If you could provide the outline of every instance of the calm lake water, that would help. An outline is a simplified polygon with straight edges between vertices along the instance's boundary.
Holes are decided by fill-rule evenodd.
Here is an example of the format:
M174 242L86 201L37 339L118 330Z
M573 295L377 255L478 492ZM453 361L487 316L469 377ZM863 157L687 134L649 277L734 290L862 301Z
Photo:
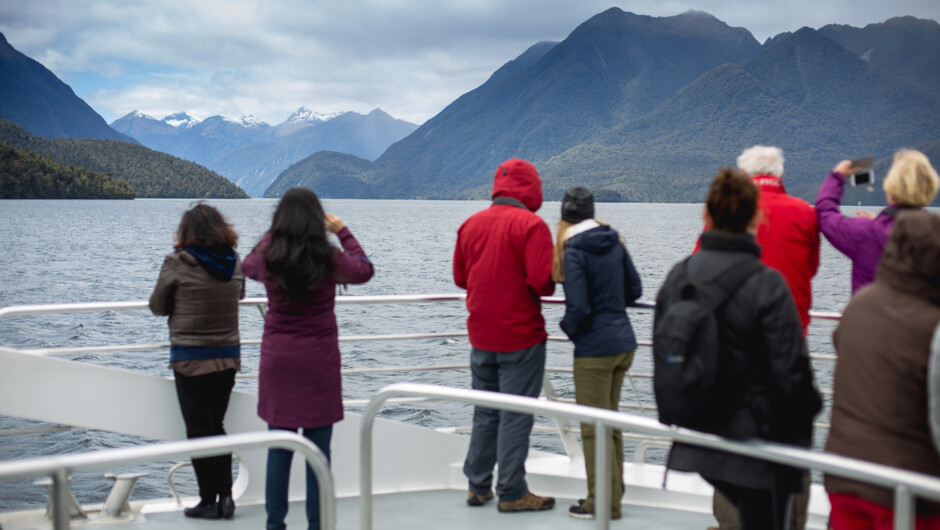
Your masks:
M0 201L0 308L11 305L148 299L182 213L194 202L190 200L137 200L129 201ZM347 295L377 295L461 292L452 282L451 261L457 229L466 218L490 204L482 201L404 201L324 200L324 207L344 220L376 266L376 276L368 284L349 287ZM689 254L702 227L700 204L597 204L597 218L610 223L623 235L645 286L642 301L651 302L671 265ZM22 348L167 342L166 320L141 312L108 312L0 320L0 346ZM394 306L345 306L337 309L341 335L416 332L441 332L461 329L467 313L461 303ZM470 345L464 339L347 343L342 346L344 368L467 363ZM141 444L141 439L104 432L80 429L63 432L0 437L0 460ZM850 296L850 263L824 240L820 270L813 283L814 310L841 311ZM244 257L268 228L276 200L208 200L223 212L240 234L239 252ZM469 387L469 375L464 371L344 377L345 398L365 398L391 382L411 381ZM169 376L166 351L71 355L76 360ZM470 425L470 408L437 404L432 408L417 405L389 409L385 415L428 426ZM26 483L0 483L0 510L45 503L43 488ZM110 485L99 473L73 475L73 489L81 502L102 502ZM169 497L165 479L170 464L155 464L135 491L134 498ZM830 354L831 323L811 326L811 351ZM242 311L241 326L243 339L259 339L263 323L258 311ZM566 343L549 343L548 366L571 368L571 346ZM630 313L639 338L650 338L650 312ZM561 306L545 307L549 334L560 335ZM567 374L550 375L559 395L573 398L573 386ZM533 446L562 452L556 435L533 434ZM195 480L188 468L175 477L183 494L195 494ZM559 203L548 202L539 212L553 230L559 218ZM244 348L244 373L257 372L258 347ZM44 425L0 416L0 430ZM651 372L649 349L640 349L632 369ZM825 387L832 373L828 363L816 363L818 378ZM261 284L248 281L247 296L265 296ZM236 389L255 393L256 380L239 380ZM648 384L640 388L641 400L652 402Z

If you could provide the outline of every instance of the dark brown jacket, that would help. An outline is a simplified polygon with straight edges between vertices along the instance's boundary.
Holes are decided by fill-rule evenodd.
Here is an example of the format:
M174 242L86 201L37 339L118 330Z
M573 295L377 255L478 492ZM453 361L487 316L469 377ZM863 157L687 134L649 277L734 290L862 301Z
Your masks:
M856 292L848 304L833 337L838 359L835 371L831 429L825 450L838 454L940 477L940 457L933 446L928 425L927 396L927 369L932 335L940 319L940 217L921 211L900 214L896 220L874 283ZM887 490L827 474L825 481L827 492L851 494L886 506L893 506L893 494Z
M223 281L212 277L194 257L184 251L177 251L166 256L156 285L149 301L150 310L156 315L168 315L169 332L171 344L179 346L201 346L205 347L228 346L239 344L238 314L238 300L245 297L245 278L238 257L231 280Z

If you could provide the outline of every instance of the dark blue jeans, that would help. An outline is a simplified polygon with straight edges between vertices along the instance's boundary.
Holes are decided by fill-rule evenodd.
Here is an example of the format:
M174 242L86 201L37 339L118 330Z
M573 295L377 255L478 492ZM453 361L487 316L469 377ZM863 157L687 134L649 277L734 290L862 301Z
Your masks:
M492 488L494 466L499 463L499 470L496 492L501 502L510 502L525 496L528 492L524 465L527 457L533 421L532 415L475 407L470 444L463 471L468 478L470 492L484 494ZM547 346L543 342L515 352L499 353L473 348L471 354L472 388L532 397L539 395L543 382Z
M266 511L267 515L266 528L270 530L282 530L286 528L285 519L288 512L288 493L290 473L293 451L278 449L270 449L268 453L266 481ZM308 464L306 470L306 510L309 529L320 529L320 523L319 486L312 470ZM330 445L333 425L323 427L302 429L302 434L319 448L330 461ZM283 428L269 425L269 430L283 430L297 432L297 429Z

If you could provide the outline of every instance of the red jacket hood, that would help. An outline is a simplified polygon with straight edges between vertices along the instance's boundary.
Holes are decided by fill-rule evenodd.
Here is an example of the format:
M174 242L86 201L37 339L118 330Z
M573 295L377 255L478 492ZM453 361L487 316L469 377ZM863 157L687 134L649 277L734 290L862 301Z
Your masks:
M543 199L541 180L535 167L530 163L521 159L511 159L504 162L497 168L494 179L492 198L507 197L519 200L532 212L536 212L541 206Z

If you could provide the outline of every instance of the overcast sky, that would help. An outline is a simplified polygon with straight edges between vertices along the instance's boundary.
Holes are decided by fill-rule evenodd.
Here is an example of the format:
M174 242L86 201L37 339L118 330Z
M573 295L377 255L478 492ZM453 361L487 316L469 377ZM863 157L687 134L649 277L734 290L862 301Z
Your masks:
M200 119L217 114L233 117L252 115L273 125L282 122L301 105L323 114L349 110L364 113L378 107L395 117L420 124L441 111L450 102L484 82L492 72L540 40L561 41L584 20L611 7L649 16L671 16L693 9L709 12L731 26L747 28L759 42L782 32L835 23L862 26L903 15L940 20L940 0L780 0L772 2L745 0L634 0L3 0L0 4L0 30L14 48L47 66L109 122L137 109L158 118L183 110Z

